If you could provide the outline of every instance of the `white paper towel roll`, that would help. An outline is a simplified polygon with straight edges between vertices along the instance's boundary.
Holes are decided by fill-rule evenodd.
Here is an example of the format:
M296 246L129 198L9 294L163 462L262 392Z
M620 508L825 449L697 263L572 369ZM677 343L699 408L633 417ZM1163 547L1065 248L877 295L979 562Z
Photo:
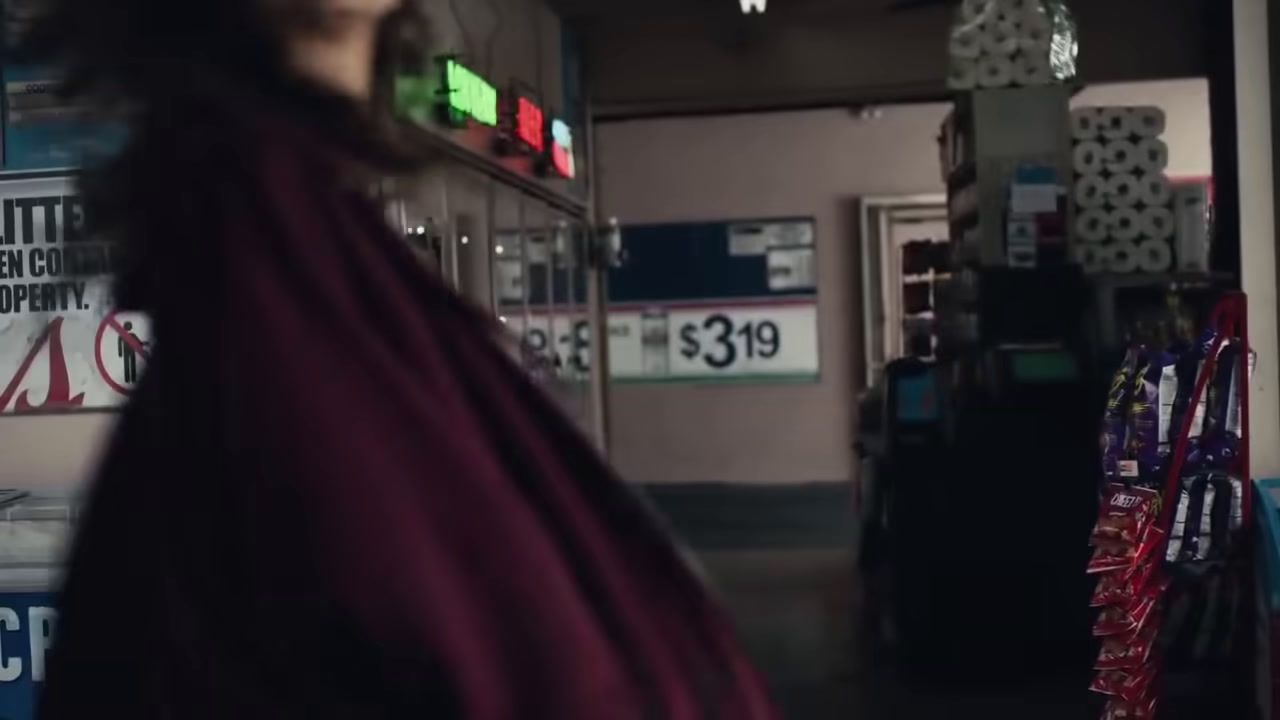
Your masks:
M1039 54L1022 54L1014 60L1013 80L1016 85L1027 87L1037 87L1051 84L1053 80L1052 71L1046 56Z
M1113 242L1107 252L1107 269L1112 272L1119 273L1132 273L1138 269L1139 257L1138 246L1131 240Z
M1077 206L1084 209L1100 208L1105 205L1109 192L1108 181L1100 175L1094 174L1087 174L1078 177L1075 187L1075 198Z
M964 28L952 33L949 44L949 54L952 59L960 59L975 60L982 54L982 44L980 34L976 28Z
M1149 239L1165 241L1173 237L1176 227L1174 213L1167 207L1149 207L1142 210L1140 218L1141 236Z
M1131 122L1133 130L1138 136L1145 138L1155 138L1165 133L1167 121L1166 115L1163 109L1151 106L1133 107Z
M977 65L975 61L961 58L953 58L950 64L947 84L950 89L962 91L969 91L977 88Z
M1110 205L1116 208L1131 208L1137 204L1140 198L1140 188L1137 175L1127 173L1113 176L1108 181L1107 200Z
M1125 174L1130 173L1136 168L1138 161L1138 149L1135 143L1128 140L1115 140L1108 142L1105 146L1105 156L1104 167L1109 173L1118 174Z
M1100 116L1097 108L1089 107L1075 109L1071 111L1071 118L1072 138L1078 141L1097 140L1100 136Z
M990 55L1008 57L1013 55L1018 49L1019 45L1017 27L1010 22L1002 20L984 22L980 27L980 41L984 52Z
M1149 173L1162 172L1168 165L1168 147L1166 143L1158 138L1145 138L1136 145L1136 163L1139 170Z
M1106 271L1109 258L1108 248L1100 244L1082 244L1075 247L1073 253L1077 263L1082 266L1085 273L1094 274Z
M1013 77L1013 63L1010 57L998 55L988 55L979 60L977 67L977 83L980 88L999 88L1011 85Z
M1089 209L1077 214L1075 226L1077 239L1085 243L1097 243L1106 240L1108 236L1110 219L1108 211L1102 209Z
M1053 41L1053 26L1046 14L1038 8L1032 10L1028 10L1020 14L1017 20L1019 47L1024 52L1036 54L1043 54L1046 60Z
M962 0L960 7L960 17L966 23L975 23L981 20L989 14L993 14L997 11L994 0Z
M1079 174L1096 174L1103 171L1105 164L1106 156L1104 146L1098 141L1084 141L1077 144L1073 150L1073 164L1075 171Z
M1038 0L996 0L996 5L999 11L1011 15L1021 15L1030 11L1033 6L1038 7L1039 3Z
M1119 107L1102 107L1100 111L1099 127L1102 137L1108 140L1117 140L1128 139L1133 133L1131 125L1131 113L1129 108Z
M1141 217L1137 208L1113 208L1108 214L1108 236L1115 241L1133 241L1141 236Z
M1140 202L1147 207L1164 207L1170 204L1172 197L1172 187L1167 178L1161 173L1144 174L1139 179Z
M1170 243L1166 240L1153 240L1144 241L1138 245L1136 255L1138 269L1145 273L1164 273L1171 270L1173 263L1173 255Z

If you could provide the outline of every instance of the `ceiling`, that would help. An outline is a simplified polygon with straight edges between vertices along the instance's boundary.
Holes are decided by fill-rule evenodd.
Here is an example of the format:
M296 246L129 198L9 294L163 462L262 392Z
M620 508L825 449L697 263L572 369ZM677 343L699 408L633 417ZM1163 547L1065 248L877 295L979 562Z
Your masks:
M735 112L806 107L846 106L946 99L947 39L953 20L952 0L769 0L766 15L742 15L738 0L549 0L576 33L583 58L585 83L597 119L623 119L670 114ZM1078 80L1083 84L1198 76L1204 73L1209 52L1204 28L1209 8L1226 0L1070 0L1081 48Z
M571 21L649 17L705 16L711 14L741 14L738 0L549 0L550 5L565 19ZM825 13L844 15L883 12L897 2L915 3L921 0L769 0L768 14ZM926 4L938 4L948 0L922 0Z

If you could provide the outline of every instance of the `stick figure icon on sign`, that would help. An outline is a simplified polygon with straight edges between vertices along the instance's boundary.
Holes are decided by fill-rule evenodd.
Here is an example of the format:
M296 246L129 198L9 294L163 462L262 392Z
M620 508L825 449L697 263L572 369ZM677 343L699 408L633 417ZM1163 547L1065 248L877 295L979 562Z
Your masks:
M113 312L102 321L97 334L96 351L96 365L106 385L122 395L128 395L140 379L151 352L150 328L145 316L131 314L126 315Z

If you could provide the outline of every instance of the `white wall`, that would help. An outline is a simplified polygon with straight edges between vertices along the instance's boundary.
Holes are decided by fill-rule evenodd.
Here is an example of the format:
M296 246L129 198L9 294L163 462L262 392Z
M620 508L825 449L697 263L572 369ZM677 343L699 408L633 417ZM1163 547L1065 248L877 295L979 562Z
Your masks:
M1273 66L1270 54L1276 50L1276 38L1269 35L1267 0L1234 0L1234 16L1237 129L1239 146L1240 214L1242 285L1249 298L1249 319L1250 341L1258 351L1258 363L1250 389L1251 472L1255 478L1280 477L1280 444L1275 441L1280 432L1280 329L1277 325L1277 259L1275 214L1276 204L1273 144L1275 130L1271 96L1276 78L1271 75Z
M775 483L848 480L853 474L854 407L862 373L860 278L855 199L860 196L943 192L935 139L948 105L887 106L879 119L861 119L843 110L630 121L600 126L598 136L600 199L603 211L627 224L795 216L813 216L818 227L822 379L813 385L703 387L682 385L619 385L612 390L612 448L615 462L630 481L650 483L708 482ZM1171 174L1210 175L1207 83L1192 80L1091 88L1076 97L1079 104L1156 104L1170 113Z

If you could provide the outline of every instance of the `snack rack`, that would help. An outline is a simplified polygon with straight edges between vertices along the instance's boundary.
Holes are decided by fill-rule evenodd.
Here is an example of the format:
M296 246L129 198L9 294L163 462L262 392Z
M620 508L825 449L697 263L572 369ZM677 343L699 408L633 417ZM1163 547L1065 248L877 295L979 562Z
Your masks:
M1252 701L1246 664L1254 659L1245 630L1252 596L1252 488L1249 482L1249 381L1251 358L1247 326L1247 299L1234 291L1221 296L1210 313L1199 356L1188 350L1194 380L1189 395L1175 400L1151 387L1152 368L1127 358L1113 385L1103 429L1104 467L1108 482L1093 539L1096 550L1089 571L1102 574L1092 604L1103 609L1094 628L1102 643L1092 689L1107 696L1103 720L1167 717L1245 716ZM1170 409L1167 461L1148 475L1139 469L1141 452L1111 461L1115 438L1114 413L1118 405L1149 413L1152 391L1157 404L1182 402L1180 414ZM1125 419L1123 453L1134 452L1132 423L1142 415ZM1217 388L1213 404L1206 403L1212 385L1226 377L1226 393ZM1238 437L1232 434L1232 418L1238 418ZM1226 419L1215 426L1214 412Z

